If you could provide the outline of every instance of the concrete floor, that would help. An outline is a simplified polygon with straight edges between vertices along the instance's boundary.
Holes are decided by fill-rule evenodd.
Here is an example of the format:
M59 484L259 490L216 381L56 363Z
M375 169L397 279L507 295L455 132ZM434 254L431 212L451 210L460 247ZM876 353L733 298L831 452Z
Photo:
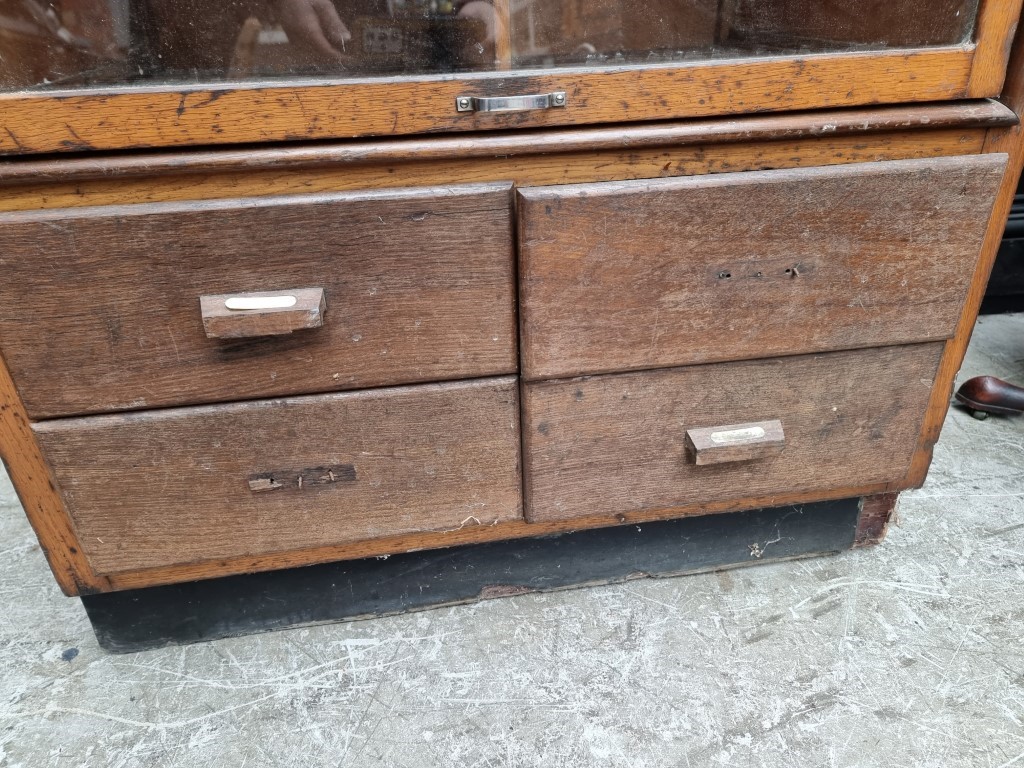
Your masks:
M108 655L97 647L80 604L58 593L8 483L0 483L0 766L43 766L489 766L807 766L1024 767L1024 418L979 422L956 410L949 416L927 487L904 496L898 524L881 547L825 558L711 574L508 599L381 620L303 629L126 656ZM1024 383L1024 314L982 319L963 374L991 373Z

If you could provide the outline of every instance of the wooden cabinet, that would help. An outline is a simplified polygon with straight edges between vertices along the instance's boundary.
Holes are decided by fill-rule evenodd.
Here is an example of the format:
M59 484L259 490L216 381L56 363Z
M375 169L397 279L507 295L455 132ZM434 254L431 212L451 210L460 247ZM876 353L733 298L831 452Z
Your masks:
M969 286L960 277L973 271L1006 162L1004 154L989 154L602 184L530 188L519 191L523 378L539 379L943 339L952 336Z
M37 439L50 459L89 564L102 574L250 555L269 554L424 531L441 531L466 525L489 526L521 517L519 462L518 393L514 378L506 378L157 411L145 413L45 421L36 426Z
M923 483L1024 157L1024 46L1010 44L1021 0L686 2L336 2L318 37L304 34L281 4L151 0L128 18L116 3L63 1L39 17L0 2L0 112L0 452L62 587L70 594L116 591L255 571L774 505L866 497L861 541L876 537L892 493Z
M577 517L666 509L700 510L701 505L729 500L762 499L809 491L825 496L840 488L900 485L907 474L942 351L942 344L933 343L600 376L572 380L531 383L524 385L523 422L527 513L530 520L570 520ZM764 437L762 428L745 429L742 425L770 422L781 424L780 451L753 457L747 455L707 466L698 465L686 434L706 428L725 445Z
M377 192L282 196L0 213L0 249L7 253L0 293L0 335L9 340L3 353L30 415L37 418L508 374L517 372L510 187L509 183ZM320 327L283 334L250 333L241 338L213 338L203 322L203 297L229 301L232 295L315 287L322 291L325 305ZM18 298L36 296L30 305Z

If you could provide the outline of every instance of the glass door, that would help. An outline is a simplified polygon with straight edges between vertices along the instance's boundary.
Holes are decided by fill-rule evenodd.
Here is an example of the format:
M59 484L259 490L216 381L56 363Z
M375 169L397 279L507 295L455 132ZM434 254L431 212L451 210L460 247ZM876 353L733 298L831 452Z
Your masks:
M0 122L16 139L0 130L0 152L20 152L391 134L658 119L741 112L996 95L1001 76L975 83L975 67L1002 52L1022 0L0 0ZM68 124L38 138L25 129L48 122ZM204 119L185 119L187 111L203 108ZM108 137L101 129L100 108L107 112Z

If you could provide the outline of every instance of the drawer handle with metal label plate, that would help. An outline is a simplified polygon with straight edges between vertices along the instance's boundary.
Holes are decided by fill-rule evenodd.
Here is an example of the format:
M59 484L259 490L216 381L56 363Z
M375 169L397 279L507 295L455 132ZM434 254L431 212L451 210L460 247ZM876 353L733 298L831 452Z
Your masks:
M323 288L316 287L281 291L200 296L200 303L204 329L208 338L227 339L287 335L295 331L322 327L326 308Z
M567 93L562 91L545 94L537 94L503 97L488 97L460 96L456 98L457 112L481 112L485 113L508 112L515 112L561 108L567 106Z
M686 445L689 456L693 463L700 466L747 461L761 459L779 454L785 446L785 438L782 423L778 420L686 430Z

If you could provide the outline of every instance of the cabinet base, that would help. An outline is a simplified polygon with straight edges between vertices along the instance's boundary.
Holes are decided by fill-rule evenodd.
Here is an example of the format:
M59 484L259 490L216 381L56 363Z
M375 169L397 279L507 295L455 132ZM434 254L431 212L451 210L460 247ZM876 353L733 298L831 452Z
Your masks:
M299 626L376 617L526 593L621 582L644 577L664 577L795 558L835 553L865 542L858 532L866 506L859 497L842 500L582 531L550 537L483 544L331 564L81 597L101 647L111 652L125 653Z

